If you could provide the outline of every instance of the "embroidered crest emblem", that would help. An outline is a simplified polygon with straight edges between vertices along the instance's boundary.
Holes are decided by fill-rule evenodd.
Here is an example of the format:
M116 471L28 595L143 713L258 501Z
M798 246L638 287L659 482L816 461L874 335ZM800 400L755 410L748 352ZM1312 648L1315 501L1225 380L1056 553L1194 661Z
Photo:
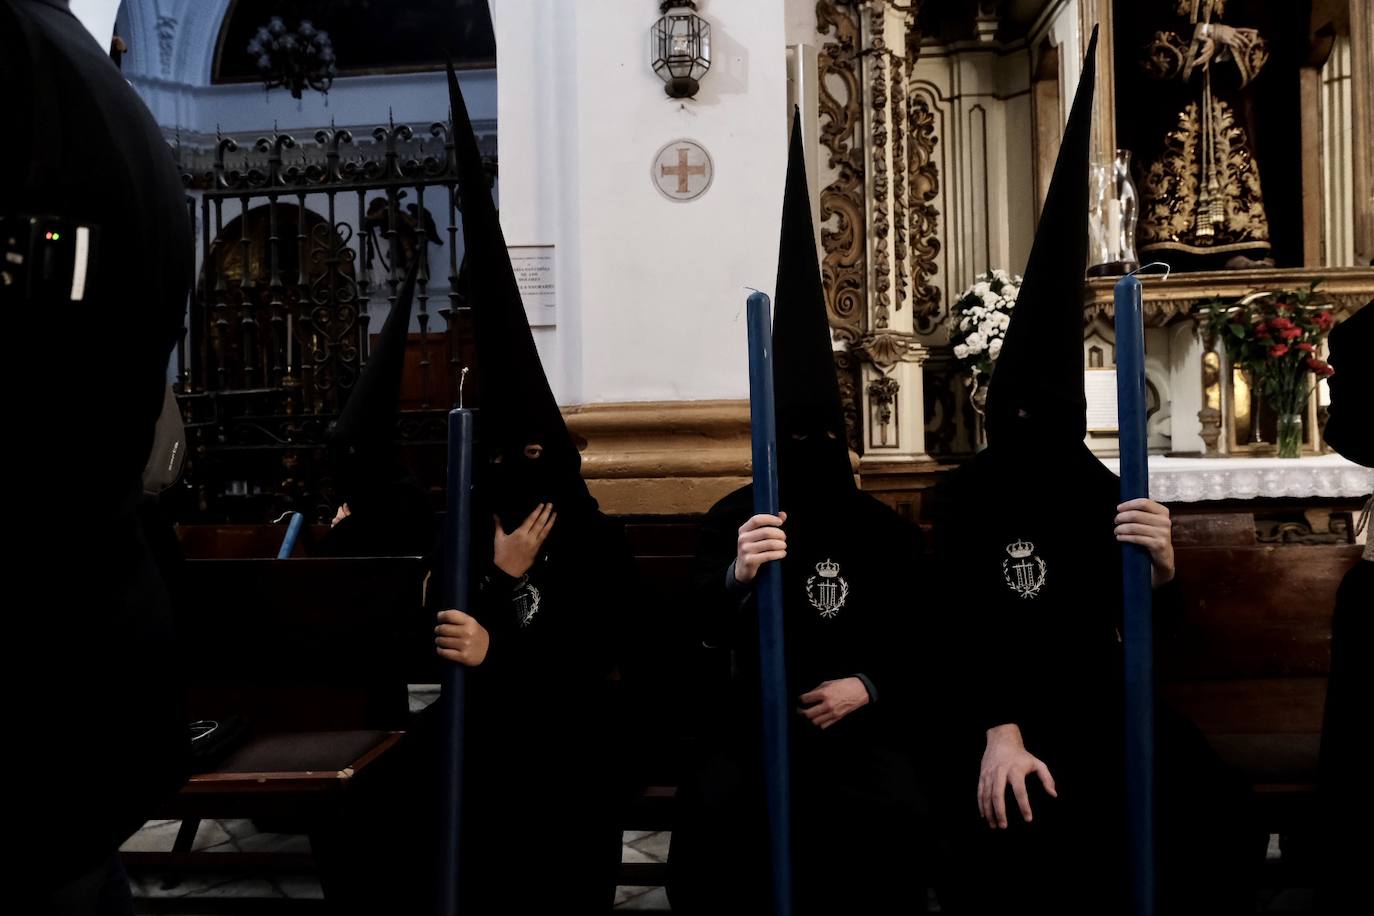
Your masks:
M828 619L835 617L846 601L849 590L847 580L840 575L840 565L828 559L816 565L816 574L808 578L806 585L806 591L809 602L819 611L821 616Z
M523 628L531 624L539 609L541 601L541 594L538 588L525 576L520 580L512 599L519 625Z
M1004 578L1009 588L1023 598L1035 598L1045 583L1047 571L1047 565L1043 559L1034 555L1034 543L1019 539L1005 548L1010 558L1003 560L1002 567Z

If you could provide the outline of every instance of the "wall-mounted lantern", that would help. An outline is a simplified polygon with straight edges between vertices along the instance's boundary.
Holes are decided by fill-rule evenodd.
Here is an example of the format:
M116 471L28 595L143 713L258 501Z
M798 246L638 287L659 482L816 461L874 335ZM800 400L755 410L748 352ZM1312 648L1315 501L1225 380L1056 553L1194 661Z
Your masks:
M700 81L710 68L710 24L696 13L696 3L691 0L663 0L660 6L661 17L650 30L650 57L651 67L665 83L665 93L674 99L694 97L698 90Z

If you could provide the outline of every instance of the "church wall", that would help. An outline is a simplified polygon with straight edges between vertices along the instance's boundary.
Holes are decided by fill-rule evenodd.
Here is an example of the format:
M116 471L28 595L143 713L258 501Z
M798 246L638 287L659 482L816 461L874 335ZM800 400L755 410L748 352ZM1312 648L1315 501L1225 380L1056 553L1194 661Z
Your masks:
M647 63L647 33L656 11L628 17L620 3L563 3L556 0L498 0L495 13L500 80L498 94L503 193L502 219L509 244L554 244L556 252L558 326L537 333L555 391L562 403L741 398L747 393L743 304L747 285L771 292L775 280L777 236L786 153L786 76L783 1L702 4L698 11L712 23L712 65L695 100L671 101ZM652 185L649 168L659 147L685 136L707 148L716 169L709 190L691 203L667 201Z
M816 5L815 0L784 0L785 16L786 44L790 46L799 44L818 45Z
M658 12L651 3L629 16L622 3L549 0L496 0L501 218L508 245L554 245L557 324L534 329L542 360L574 435L584 440L583 467L594 494L609 511L625 513L699 512L748 478L747 352L743 316L747 286L773 293L787 143L787 32L783 0L699 3L698 10L712 27L712 65L695 99L672 101L649 66L647 34ZM708 191L690 202L669 201L653 186L651 167L660 148L685 137L708 150L715 170Z

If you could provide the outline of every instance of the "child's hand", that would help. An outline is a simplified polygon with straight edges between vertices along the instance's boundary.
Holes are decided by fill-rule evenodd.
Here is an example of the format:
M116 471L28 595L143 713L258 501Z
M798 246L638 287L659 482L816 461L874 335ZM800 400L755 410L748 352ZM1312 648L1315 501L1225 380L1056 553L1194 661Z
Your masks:
M436 615L440 625L435 627L436 652L444 659L473 667L481 664L485 658L489 649L490 639L488 631L473 618L459 610L445 610Z
M556 515L552 503L540 503L519 527L509 534L503 530L499 517L495 521L493 562L501 571L514 578L522 577L533 565L556 520Z

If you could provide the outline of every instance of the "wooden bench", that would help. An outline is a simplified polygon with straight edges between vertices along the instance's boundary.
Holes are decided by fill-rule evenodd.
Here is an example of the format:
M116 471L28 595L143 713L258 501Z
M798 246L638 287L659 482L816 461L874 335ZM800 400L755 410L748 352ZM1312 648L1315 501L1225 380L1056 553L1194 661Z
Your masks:
M242 559L272 559L276 557L287 530L287 525L227 524L182 525L177 528L178 540L186 559L208 559L219 560ZM302 532L292 556L299 557L309 555L305 548L316 541L329 531L328 525L312 525Z
M1344 574L1358 561L1362 548L1355 546L1258 546L1250 547L1184 547L1176 549L1176 562L1185 608L1178 632L1157 647L1160 693L1205 733L1217 752L1248 781L1254 791L1262 827L1271 834L1294 835L1303 833L1312 817L1317 759L1330 658L1331 625L1336 591Z
M431 627L421 604L422 567L417 557L340 560L186 560L183 571L184 594L193 597L179 611L177 623L189 717L223 722L237 715L252 729L247 740L209 771L198 773L153 816L183 821L171 852L130 852L124 856L131 866L190 867L252 867L266 865L264 857L192 853L198 823L205 818L270 819L312 834L339 804L344 793L359 791L402 735L408 707L406 661L420 631Z
M237 854L230 856L191 853L199 819L217 817L282 818L308 825L331 803L332 795L354 787L401 736L405 684L436 681L428 613L402 634L381 618L411 617L419 602L414 560L272 560L286 526L254 525L180 526L179 537L188 559L183 591L195 604L183 612L185 641L220 642L220 664L203 655L189 674L191 716L203 719L249 711L259 729L255 740L210 773L197 775L157 816L183 820L172 852L125 854L130 865L171 868L313 868L302 856ZM626 637L630 657L620 671L625 719L636 734L629 776L634 787L621 819L623 830L654 831L670 828L675 795L693 738L690 709L701 708L699 692L692 698L691 667L701 661L691 649L688 582L696 546L696 521L653 517L627 520L627 531L642 577L644 604L655 612L641 616ZM318 684L308 646L313 632L327 632L359 614L391 639L405 643L387 654L400 660L399 673L391 667L360 695L331 675ZM621 885L661 886L663 865L625 862L620 877ZM378 593L376 575L390 564L403 571L391 597ZM283 767L287 740L297 754L315 749L324 757L306 766ZM237 658L234 677L215 679L207 673ZM261 636L284 631L292 633L283 643L265 646ZM212 632L214 620L231 617L230 632ZM353 736L376 736L377 744L349 745ZM344 665L358 671L371 663L356 656ZM360 653L376 652L376 643L352 647ZM349 585L362 579L372 584L360 590ZM351 728L381 723L385 729Z

